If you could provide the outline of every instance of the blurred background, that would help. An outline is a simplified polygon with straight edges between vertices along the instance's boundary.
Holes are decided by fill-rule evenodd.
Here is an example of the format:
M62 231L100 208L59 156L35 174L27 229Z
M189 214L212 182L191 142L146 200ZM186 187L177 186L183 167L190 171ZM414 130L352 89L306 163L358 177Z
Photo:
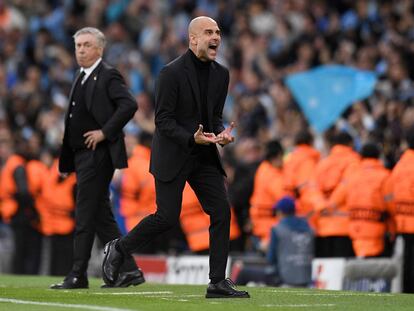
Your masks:
M405 195L406 209L400 213L395 200L398 178L393 182L391 173L407 148L406 139L414 122L414 2L410 0L313 0L153 0L0 0L0 163L1 167L0 190L2 224L0 238L1 272L65 275L70 268L74 205L75 178L61 179L57 174L55 160L61 144L69 92L77 67L74 57L73 34L82 27L91 26L103 31L107 39L104 60L121 71L139 106L135 118L124 128L131 167L115 174L111 187L115 214L123 232L130 230L141 218L155 210L153 181L148 172L148 156L154 125L154 83L162 67L188 49L187 26L192 18L203 14L214 18L223 32L217 61L230 69L230 84L223 116L224 123L235 122L236 143L220 150L225 164L232 212L231 252L235 259L234 275L259 267L266 277L254 282L262 284L285 284L295 286L315 286L315 277L311 278L309 268L314 258L392 258L395 254L395 238L402 235L404 243L394 275L414 262L413 237L414 191ZM142 252L153 255L208 254L208 222L191 190L186 188L180 225ZM269 254L271 248L278 253L271 230L284 218L300 216L310 227L311 237L292 250L303 256L306 278L297 282L280 275L281 259L274 261ZM354 154L353 160L326 165L321 162L332 153L334 145L349 146ZM361 170L366 159L375 160L382 171L367 181L348 172ZM280 215L275 204L287 194L295 200L295 215ZM414 275L405 271L400 289L410 293L414 287ZM361 186L336 191L344 195L331 196L350 176ZM380 217L365 217L355 212L356 207L379 213ZM369 239L357 229L373 222L380 226L368 230ZM291 240L298 233L303 239L303 229L292 226ZM355 197L376 196L369 202L353 202ZM330 211L342 208L340 221ZM401 176L409 178L412 162ZM407 254L407 245L411 245L411 257L402 260ZM278 281L265 279L269 275L278 275ZM339 230L325 230L330 225ZM316 69L321 70L317 76L312 75Z

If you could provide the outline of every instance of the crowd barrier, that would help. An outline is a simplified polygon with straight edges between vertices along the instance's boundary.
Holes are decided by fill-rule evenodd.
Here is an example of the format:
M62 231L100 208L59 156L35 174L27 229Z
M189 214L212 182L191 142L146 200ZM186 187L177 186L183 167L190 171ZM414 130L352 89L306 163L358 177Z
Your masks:
M401 292L403 240L401 238L397 238L393 256L389 258L361 259L331 258L315 258L312 263L312 287L320 289L333 290L349 290L379 292ZM172 284L205 284L209 282L208 276L209 270L209 257L192 255L171 256L163 255L135 255L134 258L143 271L148 282ZM0 226L0 273L11 273L11 263L13 250L12 233L8 226ZM238 268L236 262L264 264L263 257L240 256L230 257L227 264L227 277L234 276ZM87 275L101 277L102 250L95 242ZM40 274L47 275L49 270L44 267L46 258L42 256L43 267ZM49 243L44 243L45 247Z
M403 246L403 239L397 238L393 256L390 258L369 258L361 259L331 258L324 259L320 258L314 259L312 265L312 273L313 287L320 289L337 290L348 290L378 292L401 292L402 270L403 258L402 254Z

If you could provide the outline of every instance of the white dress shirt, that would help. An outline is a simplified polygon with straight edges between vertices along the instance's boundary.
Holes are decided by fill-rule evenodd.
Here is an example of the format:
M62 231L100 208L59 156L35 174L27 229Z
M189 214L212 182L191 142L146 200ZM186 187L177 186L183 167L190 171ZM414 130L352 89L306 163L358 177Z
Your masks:
M89 77L91 73L92 73L102 60L102 58L99 58L93 65L87 68L81 67L80 71L82 72L83 70L85 73L85 74L81 82L81 84L84 84L85 82Z

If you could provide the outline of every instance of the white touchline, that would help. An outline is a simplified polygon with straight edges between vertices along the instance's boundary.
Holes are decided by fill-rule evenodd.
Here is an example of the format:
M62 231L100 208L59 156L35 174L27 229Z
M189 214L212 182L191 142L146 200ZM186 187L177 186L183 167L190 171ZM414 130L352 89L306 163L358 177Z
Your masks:
M332 307L337 306L334 304L267 304L263 305L260 306L264 307L269 307L280 308L284 307L297 308L301 308L320 307Z
M80 308L88 310L107 311L133 311L135 310L127 309L115 308L109 307L105 307L93 305L73 304L54 303L46 302L30 301L13 299L5 298L0 298L0 302L3 302L16 304L37 305L48 306L52 307L73 308Z
M389 296L394 296L394 294L390 293L381 293L359 292L360 293L345 292L331 291L331 293L320 293L316 292L314 293L301 291L287 290L267 290L267 292L276 293L288 293L293 295L302 296L325 296L332 297L353 296L358 296L362 297L367 296L376 296L380 297Z
M87 294L102 295L162 295L167 294L169 295L174 293L171 291L160 291L158 292L108 292L102 293L104 292L89 293ZM80 291L79 293L81 293Z
M378 293L353 293L334 293L330 294L318 293L291 293L292 294L300 296L317 296L336 297L355 296L363 297L368 296L378 297L393 296L392 294L386 293L382 294Z

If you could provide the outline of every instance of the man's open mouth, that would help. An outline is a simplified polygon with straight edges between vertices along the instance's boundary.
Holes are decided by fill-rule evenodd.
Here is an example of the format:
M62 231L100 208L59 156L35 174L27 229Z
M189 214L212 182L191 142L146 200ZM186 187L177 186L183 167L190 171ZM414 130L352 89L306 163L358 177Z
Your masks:
M209 44L209 49L211 49L215 51L217 50L218 46L217 44Z

